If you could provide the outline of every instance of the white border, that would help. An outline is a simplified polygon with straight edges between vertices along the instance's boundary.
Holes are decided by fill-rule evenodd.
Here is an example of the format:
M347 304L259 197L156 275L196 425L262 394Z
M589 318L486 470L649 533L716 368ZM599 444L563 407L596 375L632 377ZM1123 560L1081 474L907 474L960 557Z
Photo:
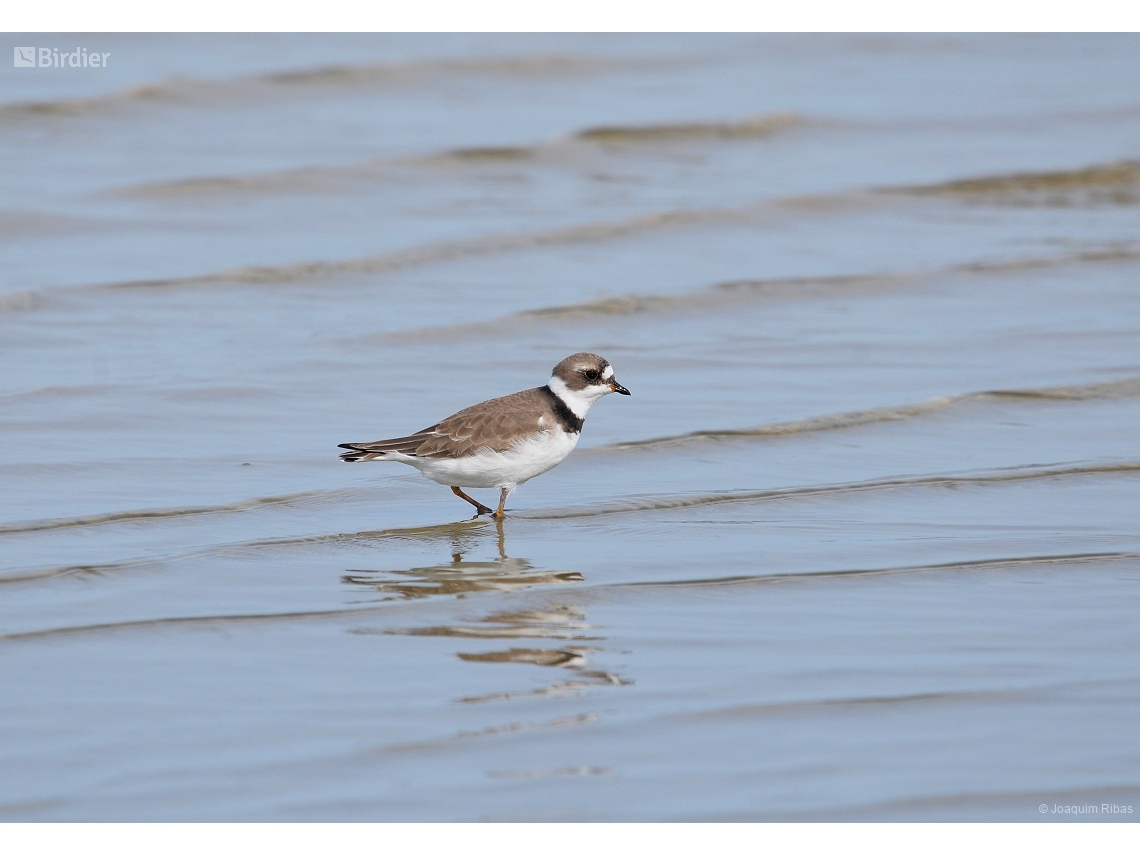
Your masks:
M255 32L281 31L296 32L378 31L383 32L675 32L762 31L766 32L1057 31L1140 31L1140 3L1117 0L963 0L928 4L907 0L700 0L577 0L544 4L529 0L371 0L196 0L192 3L155 3L151 0L55 0L51 2L7 2L2 26L9 32L142 32L165 31Z
M618 824L334 824L330 823L258 824L0 824L0 849L9 852L78 852L180 855L269 852L279 855L321 852L348 853L358 852L479 853L542 855L629 855L634 852L722 853L793 852L873 852L877 855L918 852L950 855L1017 852L1050 853L1095 852L1099 853L1134 852L1140 840L1140 827L1135 824L1038 822L1029 824L881 824Z

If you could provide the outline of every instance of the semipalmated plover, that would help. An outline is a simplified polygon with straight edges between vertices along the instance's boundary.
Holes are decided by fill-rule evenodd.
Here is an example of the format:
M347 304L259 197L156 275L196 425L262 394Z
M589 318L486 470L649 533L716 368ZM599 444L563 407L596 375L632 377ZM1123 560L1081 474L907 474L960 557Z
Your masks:
M548 384L474 405L412 435L366 443L347 443L337 446L350 450L340 455L344 461L391 460L414 466L429 479L451 487L453 493L475 506L479 514L492 513L491 509L464 493L461 488L500 488L501 496L494 518L503 519L506 499L518 485L553 468L565 459L578 443L586 414L595 401L609 393L632 394L615 379L613 367L600 355L582 352L569 356L554 367Z

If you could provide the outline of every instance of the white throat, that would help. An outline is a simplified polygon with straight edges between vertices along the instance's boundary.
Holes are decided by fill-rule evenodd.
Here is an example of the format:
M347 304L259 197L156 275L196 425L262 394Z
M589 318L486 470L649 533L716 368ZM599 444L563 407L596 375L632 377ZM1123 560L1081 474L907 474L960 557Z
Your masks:
M574 391L569 388L566 383L556 376L552 376L546 386L568 407L575 416L584 419L593 403L611 391L607 386L591 386L579 391Z

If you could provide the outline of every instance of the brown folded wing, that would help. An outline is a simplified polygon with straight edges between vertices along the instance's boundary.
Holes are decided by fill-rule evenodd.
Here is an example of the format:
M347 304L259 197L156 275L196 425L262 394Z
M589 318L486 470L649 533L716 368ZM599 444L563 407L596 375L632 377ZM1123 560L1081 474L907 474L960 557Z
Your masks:
M482 447L501 452L510 447L520 434L554 427L549 416L542 426L538 420L549 412L548 398L537 388L476 404L412 435L373 442L345 444L340 447L349 448L361 456L354 459L367 459L362 455L382 455L389 452L432 458L455 458L475 455ZM347 459L350 455L341 455Z

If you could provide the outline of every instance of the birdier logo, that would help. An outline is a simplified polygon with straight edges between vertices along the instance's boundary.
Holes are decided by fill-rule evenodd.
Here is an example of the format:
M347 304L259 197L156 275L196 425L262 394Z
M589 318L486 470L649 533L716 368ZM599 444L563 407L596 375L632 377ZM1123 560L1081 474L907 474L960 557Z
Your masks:
M111 53L91 51L79 46L70 53L66 48L62 51L56 48L30 46L32 47L14 47L14 67L93 68L106 67Z

